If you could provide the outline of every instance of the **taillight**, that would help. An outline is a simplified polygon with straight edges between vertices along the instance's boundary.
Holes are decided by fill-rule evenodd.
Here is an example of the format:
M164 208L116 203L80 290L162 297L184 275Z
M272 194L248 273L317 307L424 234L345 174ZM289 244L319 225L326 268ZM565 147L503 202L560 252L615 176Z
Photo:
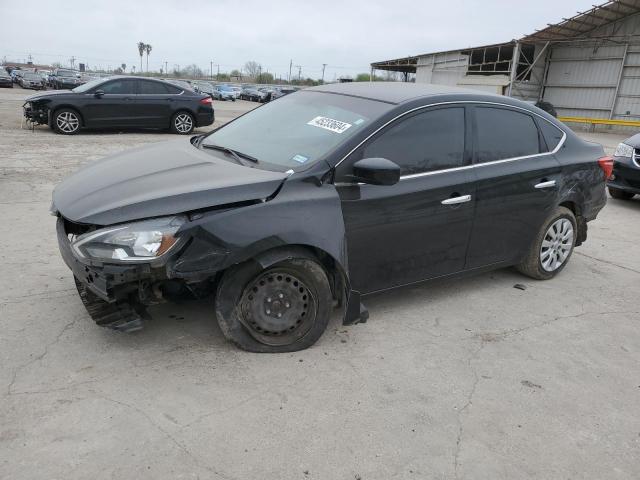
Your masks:
M211 97L205 97L198 102L201 104L206 105L210 105L212 104L212 100Z
M604 174L605 180L608 180L611 176L613 172L613 157L609 156L606 156L599 159L598 158L598 163L601 169L603 170Z

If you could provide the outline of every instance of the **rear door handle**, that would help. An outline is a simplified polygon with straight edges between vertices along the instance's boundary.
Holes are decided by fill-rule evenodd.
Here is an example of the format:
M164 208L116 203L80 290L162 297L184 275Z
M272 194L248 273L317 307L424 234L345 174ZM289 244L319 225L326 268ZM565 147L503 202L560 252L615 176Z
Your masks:
M464 203L469 202L471 199L471 195L462 195L464 196L459 196L446 199L441 202L441 204L446 205L452 205Z
M554 180L550 180L552 181L544 181L535 185L535 188L538 189L542 189L554 187L556 185L556 181Z

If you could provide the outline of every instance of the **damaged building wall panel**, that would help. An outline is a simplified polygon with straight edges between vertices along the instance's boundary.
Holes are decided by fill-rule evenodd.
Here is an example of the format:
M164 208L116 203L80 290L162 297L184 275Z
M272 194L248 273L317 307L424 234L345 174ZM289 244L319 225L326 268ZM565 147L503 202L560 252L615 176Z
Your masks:
M512 97L527 101L537 101L540 97L545 69L545 61L549 53L549 47L545 48L545 44L535 44L533 52L533 59L534 65L530 69L530 74L527 80L522 80L518 79L514 84L512 91ZM526 64L523 58L519 62Z
M548 72L543 91L543 99L554 104L559 115L591 118L640 120L640 37L640 16L632 15L616 22L591 32L588 38L577 41L557 43L553 45L548 65ZM615 130L623 132L634 130L628 127L599 126L598 129Z
M640 45L629 45L622 74L620 78L620 83L616 100L612 113L612 119L631 120L640 120Z
M463 77L467 69L468 61L468 57L464 55L459 51L438 53L422 56L418 59L418 63L416 75L416 83L424 83L456 86L459 79Z

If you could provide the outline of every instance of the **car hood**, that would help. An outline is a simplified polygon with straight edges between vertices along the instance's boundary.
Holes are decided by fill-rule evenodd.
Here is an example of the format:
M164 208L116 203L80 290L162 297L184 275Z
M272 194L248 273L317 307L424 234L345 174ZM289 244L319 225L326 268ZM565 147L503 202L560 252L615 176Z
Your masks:
M634 148L640 148L640 134L636 134L626 139L622 142Z
M54 90L50 91L44 91L40 93L28 96L25 100L25 102L40 100L44 99L48 97L63 95L78 95L77 93L69 91L61 90Z
M53 211L74 222L107 225L140 219L180 213L195 210L266 198L274 194L288 175L284 173L245 167L219 157L222 153L197 149L186 138L146 146L120 153L89 164L66 179L56 187L53 193Z

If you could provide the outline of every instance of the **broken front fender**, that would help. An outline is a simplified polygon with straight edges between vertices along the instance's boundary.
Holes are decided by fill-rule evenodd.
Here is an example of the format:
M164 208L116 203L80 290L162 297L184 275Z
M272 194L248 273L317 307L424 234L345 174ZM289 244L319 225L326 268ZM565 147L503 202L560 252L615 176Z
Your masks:
M199 214L179 231L177 235L187 235L190 239L189 243L167 272L169 278L180 278L190 281L201 281L234 265L253 259L263 262L267 253L283 248L304 247L312 250L333 266L334 271L328 273L339 279L333 284L345 292L334 292L348 305L351 294L348 277L348 265L345 230L339 196L333 185L323 183L312 177L298 179L290 178L273 199L261 203L219 211L210 211ZM358 296L358 306L344 309L352 315L360 309ZM354 323L358 318L345 318L345 323Z

